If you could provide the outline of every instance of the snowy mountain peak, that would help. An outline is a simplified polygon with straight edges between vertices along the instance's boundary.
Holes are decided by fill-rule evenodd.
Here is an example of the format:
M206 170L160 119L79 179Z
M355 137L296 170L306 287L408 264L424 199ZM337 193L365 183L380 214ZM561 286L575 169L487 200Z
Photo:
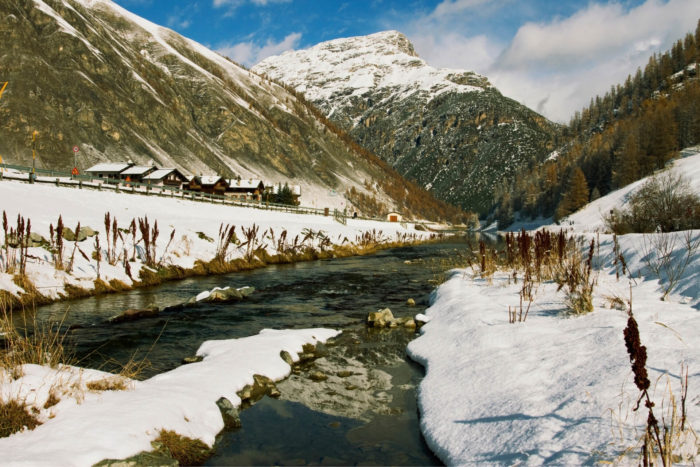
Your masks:
M253 71L264 74L293 86L313 102L326 101L338 96L359 97L378 89L392 90L392 95L405 97L419 91L430 99L446 92L477 92L492 87L485 77L463 70L437 69L430 66L416 54L413 46L406 36L397 31L385 31L365 36L337 39L321 43L308 49L290 52L267 58L254 67Z
M331 40L306 49L268 58L254 67L252 71L272 78L293 88L320 109L330 121L350 134L358 143L381 157L403 175L429 190L438 198L467 209L486 213L492 202L495 188L505 176L516 172L521 165L543 157L553 149L549 143L555 127L543 117L501 94L485 77L470 71L432 67L419 57L407 37L396 31L384 31L372 35Z
M378 53L387 55L396 54L405 54L414 57L419 57L414 49L413 45L406 36L399 32L394 30L390 30L369 35L338 39L325 42L319 44L315 47L332 52L343 52L359 45L365 49L370 48L375 48Z

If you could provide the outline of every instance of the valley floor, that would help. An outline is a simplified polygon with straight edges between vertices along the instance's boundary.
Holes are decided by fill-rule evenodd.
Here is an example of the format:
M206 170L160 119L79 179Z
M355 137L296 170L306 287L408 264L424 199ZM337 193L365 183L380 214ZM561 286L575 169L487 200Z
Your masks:
M674 293L660 301L668 279L654 277L647 266L664 255L653 245L662 234L622 236L619 240L620 250L627 262L627 272L616 277L614 242L610 236L579 228L579 234L600 241L593 260L596 282L591 313L574 317L565 312L564 295L553 281L536 284L533 303L525 322L509 323L508 308L518 306L520 284L513 284L510 275L502 272L483 278L471 269L454 270L448 280L435 291L421 335L409 344L408 354L427 368L418 391L422 431L431 449L446 464L575 464L603 462L638 463L647 415L645 406L633 411L639 395L623 338L630 298L643 345L647 346L650 393L658 420L669 423L673 398L680 405L682 375L688 371L687 425L700 427L700 319L700 250L692 251ZM203 343L197 354L205 358L200 364L186 365L143 382L131 382L128 391L88 391L86 383L110 377L106 374L71 367L55 370L31 365L23 367L21 375L2 372L0 383L2 398L20 397L38 410L44 424L32 431L26 430L0 440L0 449L5 463L88 465L105 458L125 458L149 447L162 427L211 444L224 423L215 402L222 395L237 405L237 393L257 372L278 380L288 374L291 367L279 357L281 349L295 356L305 342L324 341L338 331L315 329L299 331L268 331L243 339ZM401 225L350 220L346 227L324 217L300 216L156 199L136 203L131 196L91 192L89 204L75 198L75 190L0 182L0 197L14 200L7 217L12 220L18 213L32 220L32 228L45 235L60 213L69 227L80 221L98 230L106 210L119 219L119 226L127 226L132 218L146 216L159 224L164 238L175 228L175 239L164 255L167 238L158 242L158 253L174 264L192 267L196 259L210 260L215 253L220 223L250 227L255 222L261 229L288 230L288 237L303 235L304 229L322 230L335 243L352 240L375 228L389 238L406 231ZM30 248L34 260L27 265L29 277L42 287L59 289L64 282L94 283L95 263L77 257L73 275L54 269L46 249ZM698 436L690 429L672 438L677 461L698 456ZM664 236L677 242L669 264L685 263L683 239L700 242L700 231ZM119 266L105 266L101 274L127 282L128 278ZM47 400L58 387L64 393L60 403L47 407ZM11 293L18 287L5 276L0 285ZM244 256L245 247L231 248L232 255Z

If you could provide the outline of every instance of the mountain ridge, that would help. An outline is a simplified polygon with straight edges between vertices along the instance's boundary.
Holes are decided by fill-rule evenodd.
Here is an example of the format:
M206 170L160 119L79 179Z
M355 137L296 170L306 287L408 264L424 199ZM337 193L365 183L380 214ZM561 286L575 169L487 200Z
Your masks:
M289 180L302 185L302 201L312 204L318 198L338 209L349 205L347 199L327 195L353 187L387 209L406 208L402 199L393 198L380 188L367 189L364 182L391 179L412 193L414 188L397 179L401 177L357 152L315 116L311 108L288 91L191 40L144 19L107 0L0 0L0 38L5 46L0 53L1 78L10 82L0 102L0 151L5 161L30 165L33 132L38 130L36 163L41 167L68 170L73 164L72 146L80 145L79 168L84 169L97 162L131 159L138 163L174 167L195 174L214 172L229 177L260 178L276 182Z
M360 144L383 158L403 175L447 202L484 213L492 207L495 186L523 166L542 160L553 148L552 142L558 126L530 109L502 95L485 77L466 70L438 69L430 66L416 54L407 37L396 31L386 31L369 35L323 42L310 48L267 58L253 67L253 71L283 82L302 94L326 114L329 119L346 131Z

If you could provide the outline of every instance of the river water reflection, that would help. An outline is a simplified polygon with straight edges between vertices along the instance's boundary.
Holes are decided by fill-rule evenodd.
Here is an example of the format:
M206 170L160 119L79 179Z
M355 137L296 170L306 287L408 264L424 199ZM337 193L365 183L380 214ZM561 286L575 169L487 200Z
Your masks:
M318 359L278 385L281 395L279 400L265 398L241 413L243 429L221 433L215 454L208 463L213 465L280 464L369 464L422 465L439 463L426 446L420 435L415 390L422 376L422 368L406 358L405 346L416 334L403 329L376 331L365 327L364 320L368 312L389 306L395 316L411 316L424 311L429 303L429 295L445 270L457 265L451 259L464 254L467 243L441 243L381 251L375 255L274 266L248 272L189 279L124 293L60 303L40 308L38 312L41 319L63 320L65 325L75 328L69 333L81 365L112 370L132 359L138 361L146 358L150 364L138 377L144 378L179 366L183 358L194 354L203 341L250 336L265 328L294 328L327 327L344 331ZM163 307L180 303L200 292L217 287L255 286L255 293L240 302L225 304L205 304L162 313L157 317L109 325L106 320L128 308ZM311 371L320 371L329 377L324 381L312 381L307 377ZM406 305L407 298L414 298L416 306Z

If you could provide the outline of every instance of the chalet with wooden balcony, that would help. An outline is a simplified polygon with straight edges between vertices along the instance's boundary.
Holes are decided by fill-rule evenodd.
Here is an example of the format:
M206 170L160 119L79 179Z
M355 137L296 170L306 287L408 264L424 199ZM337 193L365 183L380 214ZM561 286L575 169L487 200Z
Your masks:
M173 168L167 168L163 169L157 169L142 178L142 182L150 185L157 186L167 186L177 188L181 188L183 184L187 183L188 178L177 169Z
M229 186L226 190L226 196L242 200L250 200L261 201L263 193L265 192L265 186L262 180L256 179L247 179L241 180L231 179L227 181Z

